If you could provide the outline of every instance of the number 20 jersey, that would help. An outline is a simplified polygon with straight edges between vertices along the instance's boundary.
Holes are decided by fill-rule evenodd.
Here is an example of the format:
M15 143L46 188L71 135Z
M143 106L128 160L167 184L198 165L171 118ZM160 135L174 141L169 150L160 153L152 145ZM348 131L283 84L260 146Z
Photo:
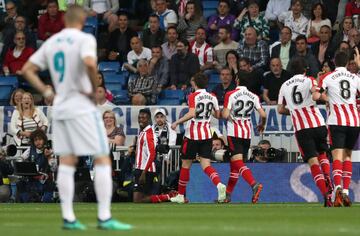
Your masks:
M185 132L185 137L186 137L192 140L204 140L212 138L210 127L210 123L213 110L217 111L219 110L218 101L215 95L209 93L204 89L199 89L189 95L188 100L189 108L195 108L195 117L189 120L186 125Z
M329 74L325 77L320 85L323 89L327 91L327 95L329 100L330 113L328 119L327 124L330 125L347 126L356 127L360 126L359 117L358 111L356 107L356 95L360 88L360 78L356 75L351 73L344 67L337 67L335 71Z
M318 85L315 79L299 74L294 76L282 84L279 93L278 104L288 105L286 106L290 111L292 121L295 131L298 131L303 129L314 128L322 126L325 126L325 121L318 108L315 101L313 101L312 97L311 88Z
M251 139L251 132L252 128L251 119L251 113L254 111L252 110L261 108L260 101L259 97L255 94L249 91L246 87L242 86L238 86L235 90L227 92L224 99L224 108L230 109L230 118L227 123L227 136L245 139Z

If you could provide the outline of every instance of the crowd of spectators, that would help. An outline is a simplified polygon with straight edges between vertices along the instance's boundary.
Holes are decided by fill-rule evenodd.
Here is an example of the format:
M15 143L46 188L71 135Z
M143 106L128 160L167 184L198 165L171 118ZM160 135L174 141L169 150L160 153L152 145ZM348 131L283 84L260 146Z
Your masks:
M201 71L210 77L217 73L219 80L208 90L215 92L221 105L225 93L234 87L236 80L261 97L262 103L275 105L280 85L292 75L288 65L298 57L305 58L309 76L319 78L326 71L332 68L333 57L337 51L346 51L349 55L353 55L353 48L360 44L359 21L360 1L356 0L347 1L315 0L218 0L176 0L123 1L113 0L100 1L90 0L77 1L51 0L40 0L35 2L8 0L0 17L0 36L2 72L4 76L15 75L21 79L20 68L31 55L47 38L64 28L63 16L68 4L76 3L84 6L90 17L98 19L98 30L95 35L98 41L99 61L113 61L119 63L120 73L126 72L126 80L124 88L118 88L128 90L129 104L138 105L157 105L160 92L167 89L174 90L183 90L185 95L191 91L190 80L194 74ZM97 103L101 106L117 105L107 87L103 76L97 91ZM216 13L205 16L204 11L209 1L217 3ZM34 95L35 104L45 103ZM358 73L358 68L350 68L354 73Z

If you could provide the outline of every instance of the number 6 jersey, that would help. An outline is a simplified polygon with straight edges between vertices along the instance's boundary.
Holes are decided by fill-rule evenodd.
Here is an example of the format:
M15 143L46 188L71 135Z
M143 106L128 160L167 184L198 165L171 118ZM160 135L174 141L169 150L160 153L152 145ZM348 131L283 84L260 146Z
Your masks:
M360 126L359 117L358 111L356 107L356 95L360 88L360 78L356 75L351 73L344 67L337 67L335 71L327 75L322 82L321 87L327 91L327 96L329 100L330 112L327 123L328 125L349 126L356 127Z
M224 108L230 109L230 118L227 123L227 136L245 139L251 139L251 132L252 128L251 119L251 113L254 111L252 110L261 108L260 101L259 97L255 94L249 91L246 87L242 86L238 86L235 90L227 92L224 99Z
M278 104L288 105L286 106L290 111L292 121L295 131L298 131L303 129L314 128L322 126L325 126L325 121L318 108L315 101L313 101L312 97L311 88L318 85L315 79L308 77L304 75L299 74L294 76L282 84L279 93Z
M210 129L210 122L213 110L218 111L219 109L217 98L212 94L208 93L205 89L198 89L193 93L189 95L188 100L189 108L195 108L195 117L190 120L186 123L185 137L186 137L192 140L202 140L211 139L212 137Z

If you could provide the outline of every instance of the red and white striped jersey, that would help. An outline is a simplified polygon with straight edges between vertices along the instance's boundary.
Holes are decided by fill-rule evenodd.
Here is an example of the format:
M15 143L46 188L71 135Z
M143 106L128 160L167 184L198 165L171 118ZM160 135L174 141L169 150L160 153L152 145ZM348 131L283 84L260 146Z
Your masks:
M258 96L250 91L244 86L238 86L235 90L227 92L224 99L224 108L230 109L230 115L231 119L228 120L227 125L227 136L246 139L251 139L251 132L252 128L251 119L251 113L254 111L252 110L261 108L260 100Z
M316 79L299 74L294 76L282 84L279 93L278 104L286 105L289 110L291 115L292 121L295 131L298 131L303 129L314 128L322 126L325 126L325 121L318 108L315 101L312 98L311 88L317 85Z
M149 172L154 172L156 171L154 162L156 155L156 140L155 133L151 125L149 125L143 129L139 134L137 138L136 153L136 157L135 168L138 169L142 170L146 170Z
M360 126L359 116L358 111L356 107L356 95L358 90L360 90L360 77L350 72L344 67L337 67L335 71L327 75L322 82L321 87L326 90L329 101L330 112L328 117L327 124L330 125L349 126L356 127Z
M197 48L196 45L195 41L193 41L190 46L191 52L195 54L198 57L200 66L202 66L207 62L213 62L213 49L210 45L205 42L204 42L200 48Z
M213 110L218 111L219 109L218 102L216 96L207 92L205 89L200 89L189 95L188 100L189 108L195 108L195 117L188 121L186 125L185 132L185 137L186 137L192 140L204 140L212 138L210 127L210 122Z

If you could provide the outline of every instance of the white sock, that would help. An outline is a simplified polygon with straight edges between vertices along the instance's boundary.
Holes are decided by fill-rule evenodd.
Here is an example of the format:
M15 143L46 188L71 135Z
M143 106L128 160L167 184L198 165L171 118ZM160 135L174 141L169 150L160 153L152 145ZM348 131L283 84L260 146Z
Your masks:
M63 219L64 219L71 222L76 220L74 219L76 219L73 208L73 204L74 192L75 188L74 179L75 167L66 165L62 165L60 164L58 169L57 180L57 184L60 198L61 202L61 207Z
M102 221L106 220L111 218L111 212L110 210L111 206L112 190L113 186L111 174L111 166L109 165L95 165L94 169L95 173L94 183L95 187L95 191L97 199L98 205L98 219Z
M342 193L348 195L349 195L349 190L347 189L343 189Z

